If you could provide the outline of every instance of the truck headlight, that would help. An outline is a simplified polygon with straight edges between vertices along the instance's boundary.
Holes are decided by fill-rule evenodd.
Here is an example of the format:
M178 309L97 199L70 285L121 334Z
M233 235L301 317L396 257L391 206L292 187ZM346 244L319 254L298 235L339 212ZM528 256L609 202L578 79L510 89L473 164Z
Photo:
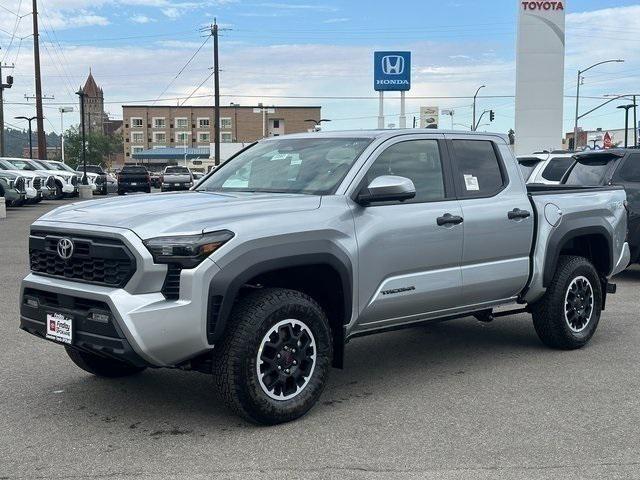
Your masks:
M163 264L174 263L181 265L184 268L193 268L198 265L206 258L232 238L234 234L227 230L206 233L198 235L157 237L149 239L143 242L152 255L155 263L159 263Z

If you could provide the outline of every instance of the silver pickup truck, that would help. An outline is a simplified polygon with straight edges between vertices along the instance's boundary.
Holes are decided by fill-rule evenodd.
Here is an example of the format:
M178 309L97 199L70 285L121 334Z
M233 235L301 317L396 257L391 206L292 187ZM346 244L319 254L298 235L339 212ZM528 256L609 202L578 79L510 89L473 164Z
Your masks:
M609 278L627 267L630 251L625 241L627 217L624 189L616 187L593 188L535 185L527 187L505 137L497 135L416 130L311 133L266 139L250 146L201 181L193 191L81 202L57 208L32 224L29 243L31 273L22 281L20 328L63 345L72 361L88 372L107 378L135 374L148 367L168 367L212 373L222 397L235 412L254 422L271 424L299 418L315 404L327 381L331 366L343 367L345 344L355 337L437 320L474 316L482 322L517 312L529 311L540 340L551 348L572 349L583 347L595 333L607 295L616 291Z
M161 178L161 191L163 192L168 191L187 190L194 185L192 172L187 167L181 166L167 166L164 171Z

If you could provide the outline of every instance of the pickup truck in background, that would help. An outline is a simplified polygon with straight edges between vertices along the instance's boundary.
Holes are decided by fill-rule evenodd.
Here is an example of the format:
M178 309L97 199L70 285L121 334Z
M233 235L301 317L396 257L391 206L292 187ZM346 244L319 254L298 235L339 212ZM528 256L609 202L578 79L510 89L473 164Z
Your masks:
M161 192L180 190L189 190L193 185L193 176L191 172L187 167L181 166L167 166L164 171L161 178Z
M602 186L617 185L625 189L627 197L627 207L629 211L627 240L629 244L631 253L631 263L640 263L640 150L618 148L595 151L586 151L575 155L573 163L563 178L562 183L569 186Z
M42 177L52 176L54 180L52 181L53 191L52 197L57 200L67 197L72 197L78 193L77 187L79 180L75 173L57 169L35 160L27 159L5 157L3 160L10 163L16 170L33 172Z
M40 172L20 169L4 158L0 158L0 173L6 172L15 174L20 177L23 177L24 181L23 193L24 198L20 201L15 202L14 205L19 205L23 203L30 204L36 204L45 199L53 198L55 194L56 185L54 177Z
M25 178L14 172L4 170L0 170L0 197L4 198L6 206L8 207L21 206L26 202Z
M123 195L130 192L140 192L151 193L151 181L149 173L146 167L134 165L125 165L119 173L117 177L118 189L117 191L118 195Z
M608 279L626 267L630 256L626 238L625 190L616 186L526 185L505 135L421 130L383 130L301 134L260 140L206 176L194 190L183 193L94 201L61 206L32 224L29 243L31 272L22 282L20 328L63 345L74 364L97 376L116 377L136 374L148 367L180 368L212 374L224 400L236 413L251 421L268 425L288 421L304 415L317 401L326 384L332 366L343 367L346 343L359 336L471 315L484 322L513 313L531 312L534 328L544 345L561 350L584 347L594 334L608 295L616 290Z

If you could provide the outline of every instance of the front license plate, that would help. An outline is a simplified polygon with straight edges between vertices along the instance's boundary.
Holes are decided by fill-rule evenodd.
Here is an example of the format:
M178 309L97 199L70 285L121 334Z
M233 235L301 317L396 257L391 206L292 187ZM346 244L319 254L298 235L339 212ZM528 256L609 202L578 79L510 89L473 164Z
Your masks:
M66 344L72 344L72 317L59 313L47 313L47 329L46 338L58 342Z
M173 185L174 187L178 187L181 185L178 183L174 183Z

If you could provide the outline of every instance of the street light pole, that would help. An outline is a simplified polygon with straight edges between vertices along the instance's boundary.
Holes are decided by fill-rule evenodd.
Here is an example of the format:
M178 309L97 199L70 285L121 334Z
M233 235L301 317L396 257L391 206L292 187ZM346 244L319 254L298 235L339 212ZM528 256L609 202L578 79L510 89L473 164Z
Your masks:
M629 104L627 105L621 105L616 108L620 109L624 109L625 111L625 148L628 148L628 133L629 115L629 111L631 108L635 108L637 106L634 104Z
M481 89L486 87L486 85L481 85L477 90L474 95L473 100L473 113L472 126L471 130L475 132L476 120L476 104L477 96L479 92Z
M60 107L59 109L61 121L61 157L62 163L65 163L64 138L64 121L63 117L64 113L74 112L73 111L73 107Z
M29 158L33 160L33 155L32 134L32 121L38 119L38 117L37 116L29 117L21 116L17 116L19 117L15 117L15 119L26 120L28 123L29 146Z
M80 99L80 106L81 128L81 138L82 148L81 150L82 154L83 172L82 185L88 185L88 182L86 166L86 142L85 119L85 101L84 103L85 93L81 87L77 93Z
M574 137L573 150L576 151L577 149L578 135L578 121L580 117L579 114L579 104L580 90L581 78L583 74L595 67L603 64L612 63L622 63L625 61L621 59L615 59L611 60L608 60L596 63L587 68L583 70L578 70L577 78L576 97L575 121L574 128Z

